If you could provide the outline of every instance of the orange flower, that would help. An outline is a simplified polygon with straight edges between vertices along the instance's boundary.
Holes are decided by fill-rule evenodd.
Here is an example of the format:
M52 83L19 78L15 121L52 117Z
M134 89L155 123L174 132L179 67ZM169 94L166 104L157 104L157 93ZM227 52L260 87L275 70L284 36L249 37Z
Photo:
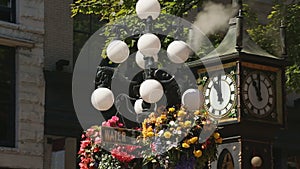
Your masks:
M192 138L188 140L189 145L190 144L194 144L198 139L198 137L192 137Z
M161 120L166 120L167 118L168 117L164 114L163 113L160 117Z
M220 134L217 132L216 131L213 135L213 136L215 139L219 139L220 138Z
M193 152L194 156L198 158L202 156L202 151L200 150L194 150Z
M221 137L217 139L216 138L216 143L221 144L222 144L222 140L223 141Z
M182 147L185 148L189 148L191 146L189 144L184 142L183 144L182 142Z

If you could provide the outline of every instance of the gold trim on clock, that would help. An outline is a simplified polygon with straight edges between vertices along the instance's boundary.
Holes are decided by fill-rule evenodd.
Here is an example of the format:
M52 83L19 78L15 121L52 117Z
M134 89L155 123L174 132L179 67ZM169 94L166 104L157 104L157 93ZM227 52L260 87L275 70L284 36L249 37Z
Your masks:
M241 65L245 67L256 69L270 71L274 72L278 72L280 70L279 68L263 65L253 63L245 62L241 62Z

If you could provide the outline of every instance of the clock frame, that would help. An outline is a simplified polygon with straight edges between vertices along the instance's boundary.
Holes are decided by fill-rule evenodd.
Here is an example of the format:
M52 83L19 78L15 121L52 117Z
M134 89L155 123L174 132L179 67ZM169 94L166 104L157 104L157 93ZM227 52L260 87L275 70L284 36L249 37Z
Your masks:
M200 69L197 70L198 76L198 80L199 90L201 90L203 94L204 102L203 109L208 112L209 115L214 118L218 120L219 124L225 124L234 122L235 123L238 121L239 115L237 107L238 99L238 85L237 87L238 82L237 67L237 63L235 62L232 62L224 64L222 66L218 65L208 67ZM207 89L211 91L212 89L213 91L215 96L218 97L214 88L212 85L212 81L217 79L217 76L221 74L223 77L223 81L225 81L226 82L222 84L224 85L226 83L230 84L229 87L232 86L230 90L230 95L234 97L230 97L229 101L231 105L229 106L227 105L223 111L224 112L219 114L219 110L213 113L209 110L212 110L209 105L205 103L205 98L207 101L209 91L207 91ZM233 95L231 95L231 92L233 92Z
M268 75L261 71L253 71L249 73L248 73L242 85L242 97L244 101L245 106L249 113L259 118L268 116L271 112L272 113L275 106L276 98L276 92L273 85L272 81L274 81L274 75L270 75L270 78Z
M242 69L241 73L242 79L241 85L242 113L243 118L250 120L259 121L268 123L279 124L283 124L282 89L282 72L280 68L264 65L256 64L248 62L241 62Z
M212 116L216 118L221 118L229 114L234 107L236 103L237 95L237 88L236 83L234 79L231 74L216 74L209 78L209 79L204 88L204 107L208 113Z

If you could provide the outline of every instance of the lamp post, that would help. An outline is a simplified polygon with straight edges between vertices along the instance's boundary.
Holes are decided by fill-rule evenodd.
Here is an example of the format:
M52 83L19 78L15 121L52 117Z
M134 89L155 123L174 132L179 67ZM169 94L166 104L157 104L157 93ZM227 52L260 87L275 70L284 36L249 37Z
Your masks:
M161 49L161 42L158 36L151 32L152 28L152 23L159 17L161 8L159 2L156 0L139 0L136 5L137 16L146 24L142 33L137 42L136 64L143 69L143 77L142 82L137 86L139 87L136 99L128 96L122 95L134 101L134 110L137 115L148 111L153 104L155 105L163 96L165 92L162 84L174 81L174 76L167 73L162 70L157 68L156 63L158 60L158 54ZM92 94L91 99L92 105L98 110L103 111L107 111L114 105L115 99L114 93L110 88L111 79L117 72L108 67L100 67L97 71L95 90ZM111 41L106 49L107 58L114 63L119 64L124 63L128 58L130 51L126 43L118 36L112 41ZM187 43L175 37L173 42L171 42L167 48L167 55L170 61L175 64L183 64L189 57L191 50ZM201 104L200 98L201 94L195 90L191 89L184 92L181 99L179 99L186 108L189 108L194 110L200 108ZM163 78L158 78L158 76L163 76ZM156 106L154 106L155 110Z

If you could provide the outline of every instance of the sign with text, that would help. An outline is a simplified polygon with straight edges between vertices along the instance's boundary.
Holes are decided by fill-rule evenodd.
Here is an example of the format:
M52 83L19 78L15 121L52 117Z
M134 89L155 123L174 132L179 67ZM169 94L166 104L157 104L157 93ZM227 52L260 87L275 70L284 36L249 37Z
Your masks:
M103 142L111 144L118 144L131 145L135 145L137 144L136 139L140 134L142 132L135 130L123 128L105 127L101 127L101 137Z

